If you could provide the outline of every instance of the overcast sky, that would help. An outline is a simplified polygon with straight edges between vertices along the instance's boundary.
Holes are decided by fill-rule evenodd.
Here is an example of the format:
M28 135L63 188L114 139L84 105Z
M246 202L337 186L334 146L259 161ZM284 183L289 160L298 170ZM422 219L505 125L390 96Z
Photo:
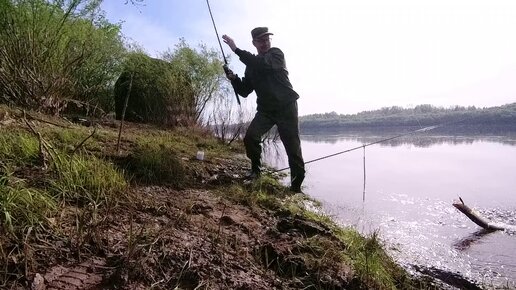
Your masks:
M238 47L256 53L251 41L250 30L257 26L268 26L273 35L272 45L281 48L285 54L292 84L300 96L299 103L300 115L330 112L350 114L392 106L412 107L421 104L449 107L453 105L487 107L516 102L516 0L433 0L429 1L409 0L312 0L209 0L219 35L227 34L234 38ZM122 22L122 33L141 45L153 57L176 45L182 36L194 48L201 42L219 51L219 47L205 0L146 0L144 6L124 5L125 0L107 0L102 6L111 22ZM230 67L242 76L244 68L223 42L224 53L232 55ZM244 101L247 105L256 103L254 96Z

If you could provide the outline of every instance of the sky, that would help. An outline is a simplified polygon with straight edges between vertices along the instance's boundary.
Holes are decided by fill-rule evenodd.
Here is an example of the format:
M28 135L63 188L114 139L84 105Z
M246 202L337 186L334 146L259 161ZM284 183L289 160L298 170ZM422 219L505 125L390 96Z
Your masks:
M209 0L219 35L226 34L234 38L238 48L257 53L251 42L250 30L258 26L267 26L272 34L272 46L278 47L284 52L291 82L299 96L298 105L300 115L333 112L348 114L394 106L409 108L423 103L440 107L463 106L490 107L516 102L516 0L366 0ZM121 22L122 32L127 38L143 47L148 54L157 57L168 49L173 49L182 37L192 48L202 43L220 52L215 32L205 0L145 0L143 5L125 4L125 0L105 0L102 7L111 23ZM226 44L222 43L225 54L229 56L230 67L242 77L245 68ZM242 101L244 105L255 104L257 98L253 95Z

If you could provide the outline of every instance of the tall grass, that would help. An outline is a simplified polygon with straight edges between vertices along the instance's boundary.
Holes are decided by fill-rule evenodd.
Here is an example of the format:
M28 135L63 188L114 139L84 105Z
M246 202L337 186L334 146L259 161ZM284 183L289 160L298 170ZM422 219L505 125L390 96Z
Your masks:
M124 52L119 26L108 23L99 10L101 1L89 0L51 1L39 0L0 0L0 103L11 103L28 108L41 109L56 113L65 108L68 99L73 99L96 105L104 105L104 99L109 98L109 92L115 79L119 72L120 59Z
M26 163L30 163L36 159L39 153L39 144L38 140L27 132L19 131L15 131L4 129L0 129L0 164L19 166Z
M386 254L380 242L378 233L376 230L368 236L363 236L353 229L348 231L337 231L340 238L349 246L348 250L348 254L352 259L354 268L359 276L370 284L375 285L384 289L396 289L396 285L392 274L395 272L393 260Z
M1 132L0 137L0 211L2 224L11 231L18 227L33 226L42 220L55 206L58 201L86 204L90 203L97 204L111 204L122 196L127 185L124 174L111 163L89 154L77 154L72 157L58 150L51 152L52 158L51 171L47 172L49 179L50 188L35 189L30 187L22 180L14 176L12 172L17 168L30 167L32 162L39 155L39 146L38 141L27 133L21 132Z
M56 208L56 204L53 198L44 191L26 187L20 180L16 180L5 175L0 177L0 221L3 227L9 231L15 233L27 227L34 226L43 222L45 217Z
M122 172L111 163L89 154L77 154L70 159L65 154L56 159L54 167L56 178L50 182L52 190L58 199L73 202L80 202L81 204L93 202L95 204L107 203L109 204L114 202L121 197L127 185L126 181Z

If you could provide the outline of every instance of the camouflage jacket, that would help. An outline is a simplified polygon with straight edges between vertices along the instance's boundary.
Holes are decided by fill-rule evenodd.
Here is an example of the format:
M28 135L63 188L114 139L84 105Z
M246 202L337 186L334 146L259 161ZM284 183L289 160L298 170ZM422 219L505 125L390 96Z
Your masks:
M263 55L255 55L247 51L243 50L237 48L235 52L246 66L245 75L242 79L238 78L232 81L233 86L239 95L246 97L254 90L257 96L257 110L261 112L276 112L293 102L299 98L298 94L294 91L289 79L283 52L278 48L272 47Z

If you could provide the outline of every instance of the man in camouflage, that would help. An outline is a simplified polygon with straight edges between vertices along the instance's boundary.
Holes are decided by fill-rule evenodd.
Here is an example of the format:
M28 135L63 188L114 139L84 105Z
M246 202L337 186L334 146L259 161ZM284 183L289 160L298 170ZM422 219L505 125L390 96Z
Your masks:
M246 66L244 78L240 78L225 66L226 75L237 93L245 98L254 90L257 96L257 112L250 125L244 138L247 157L251 160L251 170L249 178L256 178L260 176L261 160L261 137L275 125L276 125L287 154L291 176L291 190L295 192L301 192L301 185L305 176L304 162L301 149L299 133L297 100L299 96L293 89L289 79L283 52L279 48L271 47L270 34L267 27L257 27L251 31L252 42L257 51L257 55L238 48L232 38L226 35L222 37L224 41Z

